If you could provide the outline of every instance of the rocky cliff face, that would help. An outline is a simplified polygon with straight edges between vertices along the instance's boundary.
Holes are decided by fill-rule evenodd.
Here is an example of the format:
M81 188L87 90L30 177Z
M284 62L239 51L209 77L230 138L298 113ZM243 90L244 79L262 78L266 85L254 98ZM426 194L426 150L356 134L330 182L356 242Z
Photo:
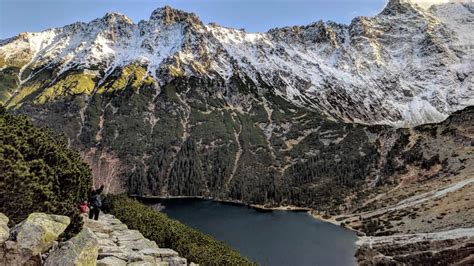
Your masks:
M441 121L453 112L473 103L472 52L470 31L464 32L461 25L473 25L472 3L439 5L427 10L407 2L394 0L376 17L358 17L349 25L319 22L306 26L275 29L265 33L251 33L201 23L195 15L165 7L154 11L149 20L135 24L121 14L111 14L87 23L79 23L38 33L26 33L0 43L0 100L13 110L30 115L38 123L64 133L93 168L97 183L105 184L108 191L151 196L189 195L236 200L254 204L307 206L336 213L355 208L373 188L397 185L449 174L471 164L472 125L458 120L459 116L472 122L472 108L456 113L443 123L413 130L393 128L384 124L399 126ZM459 159L450 158L453 150L461 150Z

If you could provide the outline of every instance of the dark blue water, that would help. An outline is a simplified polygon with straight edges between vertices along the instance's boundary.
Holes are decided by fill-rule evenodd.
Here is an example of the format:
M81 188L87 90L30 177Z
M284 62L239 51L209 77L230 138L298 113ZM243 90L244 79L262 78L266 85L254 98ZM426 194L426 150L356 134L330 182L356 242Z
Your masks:
M354 255L356 250L355 244L356 236L353 232L335 225L317 220L304 212L270 211L262 211L249 207L203 200L189 199L173 199L161 201L165 207L163 211L171 217L212 236L224 242L245 256L262 265L355 265Z

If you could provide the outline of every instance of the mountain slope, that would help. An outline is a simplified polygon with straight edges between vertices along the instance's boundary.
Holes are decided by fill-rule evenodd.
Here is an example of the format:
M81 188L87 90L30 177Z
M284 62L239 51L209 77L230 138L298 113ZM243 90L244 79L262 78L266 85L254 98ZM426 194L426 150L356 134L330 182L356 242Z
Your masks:
M38 33L26 33L0 43L0 100L15 112L29 114L37 123L66 134L71 145L81 150L83 156L92 167L96 183L104 184L109 192L123 192L143 196L200 196L269 206L292 205L309 207L332 215L361 209L374 194L432 179L442 180L472 167L472 124L462 122L472 120L472 107L456 112L473 102L472 50L453 27L460 21L472 24L472 4L453 3L425 10L404 1L392 0L380 14L372 18L358 17L349 25L317 22L308 26L275 29L265 33L247 33L214 25L203 25L195 15L165 7L153 12L149 20L134 24L125 16L112 13L89 23L79 23ZM444 122L413 129L396 129L388 125L410 125L443 120L451 114ZM450 19L451 5L463 11L462 18Z
M1 89L1 101L8 102L10 106L32 101L41 103L53 100L65 94L94 94L110 74L135 64L143 67L148 76L162 85L179 76L193 76L221 80L226 84L236 75L249 78L260 89L269 85L280 95L295 104L320 112L338 120L404 126L441 121L452 112L473 104L472 45L472 33L469 29L474 27L473 3L452 3L434 6L426 10L403 0L392 0L380 14L374 17L357 17L348 25L319 22L306 26L298 26L274 29L266 33L248 33L215 25L205 25L194 15L166 7L154 11L149 20L135 24L123 15L112 13L88 23L78 23L37 33L26 33L2 42L0 48L0 67L6 83ZM52 93L50 88L73 72L88 81L81 90L67 90Z

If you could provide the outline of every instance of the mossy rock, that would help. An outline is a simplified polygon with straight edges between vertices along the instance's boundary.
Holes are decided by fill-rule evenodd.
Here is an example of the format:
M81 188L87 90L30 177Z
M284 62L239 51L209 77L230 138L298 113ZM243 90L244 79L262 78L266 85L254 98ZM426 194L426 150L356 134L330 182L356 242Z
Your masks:
M55 250L50 254L45 262L44 266L63 265L90 266L96 265L98 254L98 240L94 233L88 228L84 228L80 233L63 244L60 249Z
M31 250L33 256L44 252L50 248L54 242L64 231L70 223L70 218L66 216L54 215L50 215L43 213L31 213L27 219L12 229L12 232L15 236L16 242L19 248Z
M70 221L69 217L57 215L50 215L43 213L33 213L28 216L28 218L13 228L10 233L10 238L4 244L4 255L0 261L0 265L29 265L35 262L37 262L40 255L51 248L53 244L69 225Z
M8 217L6 216L2 213L0 213L0 245L2 244L8 239L9 235L8 221L9 221Z

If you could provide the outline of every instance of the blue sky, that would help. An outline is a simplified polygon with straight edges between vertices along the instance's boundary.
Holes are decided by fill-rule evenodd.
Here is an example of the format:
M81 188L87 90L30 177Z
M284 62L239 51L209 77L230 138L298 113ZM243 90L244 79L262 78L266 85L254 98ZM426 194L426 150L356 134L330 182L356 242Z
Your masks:
M224 26L236 28L244 28L249 32L262 32L275 27L294 25L304 25L321 19L325 21L330 20L342 23L349 23L354 17L363 15L370 16L379 12L388 0L166 0L32 0L0 0L0 39L4 39L26 31L39 31L49 28L62 26L79 21L86 22L102 16L107 12L113 11L127 15L136 23L142 19L147 19L154 9L167 5L187 11L196 13L204 23L215 22Z

